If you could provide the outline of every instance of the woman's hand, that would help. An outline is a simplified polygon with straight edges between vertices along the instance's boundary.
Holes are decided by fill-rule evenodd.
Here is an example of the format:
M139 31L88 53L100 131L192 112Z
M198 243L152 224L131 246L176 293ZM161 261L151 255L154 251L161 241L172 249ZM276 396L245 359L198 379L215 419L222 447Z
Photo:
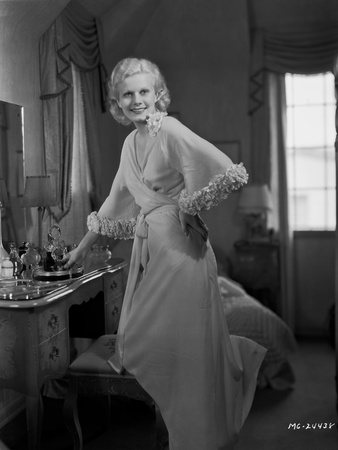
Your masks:
M65 269L70 269L76 264L80 264L83 262L92 246L98 239L98 234L88 231L87 233L81 241L79 245L73 250L66 254L62 261Z
M66 254L62 260L62 263L65 270L70 269L76 264L80 265L84 260L86 257L88 252L86 251L82 251L81 253L81 249L75 248Z
M204 242L206 242L208 238L208 235L209 231L206 225L199 215L195 215L195 216L188 214L180 210L179 213L179 217L182 229L186 236L189 236L190 232L190 228L191 228L197 231L201 236Z

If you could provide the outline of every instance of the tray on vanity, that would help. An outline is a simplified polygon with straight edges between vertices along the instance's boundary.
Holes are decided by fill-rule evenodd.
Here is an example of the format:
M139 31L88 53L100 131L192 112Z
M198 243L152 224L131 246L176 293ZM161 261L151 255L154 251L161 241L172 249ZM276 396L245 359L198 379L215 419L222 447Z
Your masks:
M83 266L77 266L69 270L47 272L39 268L34 271L32 279L24 279L4 278L0 279L0 300L31 300L40 298L63 287L74 279L76 279L83 275L84 271Z
M50 282L61 281L68 281L79 277L83 275L84 271L84 267L81 265L74 265L74 267L70 269L66 270L45 271L45 270L39 268L34 271L33 278L36 281Z

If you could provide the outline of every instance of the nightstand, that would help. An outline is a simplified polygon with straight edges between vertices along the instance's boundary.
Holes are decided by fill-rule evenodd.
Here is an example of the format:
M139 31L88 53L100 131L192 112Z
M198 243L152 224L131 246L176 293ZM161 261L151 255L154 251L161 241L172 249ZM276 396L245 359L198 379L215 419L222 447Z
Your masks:
M278 241L268 240L250 240L246 241L239 241L234 244L234 248L229 257L230 261L229 269L231 278L238 282L243 286L247 293L278 314L280 314L280 300L279 302L280 286L279 253L279 245Z

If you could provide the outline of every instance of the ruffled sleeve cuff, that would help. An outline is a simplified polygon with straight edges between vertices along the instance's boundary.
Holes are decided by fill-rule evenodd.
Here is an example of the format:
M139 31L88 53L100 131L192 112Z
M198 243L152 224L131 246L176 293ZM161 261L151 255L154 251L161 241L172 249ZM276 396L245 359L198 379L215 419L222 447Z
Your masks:
M242 163L238 164L233 164L225 173L216 175L209 183L206 187L189 195L185 189L181 192L179 200L179 206L181 210L189 214L194 215L198 214L203 210L208 210L218 205L222 200L226 199L231 192L237 190L242 186L248 182L248 175L246 170Z
M136 222L135 218L128 220L113 220L106 217L99 217L97 212L93 212L88 216L87 223L88 229L93 232L98 234L105 235L111 238L118 239L133 239L135 234Z

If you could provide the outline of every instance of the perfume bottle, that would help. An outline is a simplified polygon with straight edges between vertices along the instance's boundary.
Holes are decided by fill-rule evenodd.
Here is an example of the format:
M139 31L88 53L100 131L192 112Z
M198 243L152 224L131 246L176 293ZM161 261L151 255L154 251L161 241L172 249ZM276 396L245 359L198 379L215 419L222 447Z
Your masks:
M19 255L15 242L10 242L9 245L10 250L9 257L9 258L13 265L13 275L15 278L19 278L23 269L23 263Z
M26 267L26 269L23 274L24 278L31 278L33 272L38 266L41 259L41 257L39 253L35 248L34 243L26 243L27 251L21 257L22 261Z
M50 233L48 235L48 243L44 246L44 250L43 255L44 253L43 263L43 267L45 272L49 272L54 270L55 261L52 255L54 248L54 247Z
M13 278L13 265L9 258L10 257L6 257L2 259L1 264L1 276L6 279L11 278Z

